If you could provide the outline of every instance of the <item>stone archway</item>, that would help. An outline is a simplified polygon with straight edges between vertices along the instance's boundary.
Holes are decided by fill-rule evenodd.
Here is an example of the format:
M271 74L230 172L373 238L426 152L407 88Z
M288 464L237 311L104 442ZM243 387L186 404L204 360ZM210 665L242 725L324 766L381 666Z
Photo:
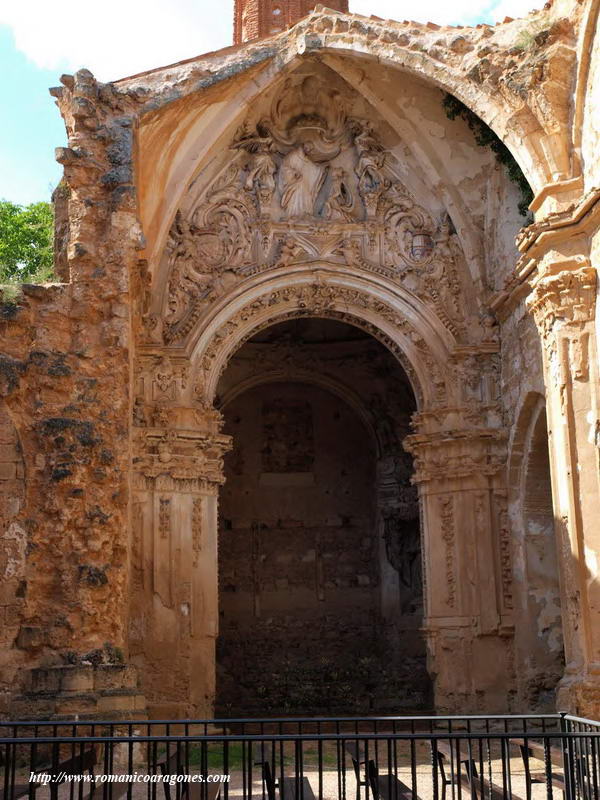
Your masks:
M218 651L217 711L227 715L245 713L356 713L428 710L431 706L431 689L425 663L426 651L422 625L421 541L417 492L411 484L412 460L402 447L416 403L406 374L388 350L366 333L346 323L311 317L275 324L248 341L232 356L220 380L218 404L225 417L225 431L233 437L233 449L225 458L225 486L221 489L219 546L220 632Z
M230 437L221 433L222 417L214 405L220 378L234 353L259 332L286 320L314 317L342 321L366 331L386 347L400 363L412 385L418 411L413 417L414 432L403 441L415 460L414 480L419 489L423 524L424 610L429 672L435 676L435 702L438 709L476 708L477 696L506 709L511 688L505 677L511 669L511 567L507 560L506 496L502 473L505 457L505 437L496 413L495 344L454 353L450 332L424 305L380 279L334 265L291 266L254 277L219 301L194 332L191 355L149 354L140 359L140 391L146 399L135 408L141 430L134 529L134 580L145 586L133 606L132 623L140 628L131 651L165 698L171 681L178 715L186 712L181 707L211 711L215 688L215 646L218 629L217 548L217 496L224 479L222 458L231 445ZM173 638L167 664L162 665L149 629L163 636L166 625ZM172 669L172 651L183 654ZM145 689L152 707L152 689Z
M330 66L307 60L293 70L285 87L275 83L199 179L188 186L177 212L160 223L169 226L168 243L153 266L153 289L143 302L144 345L138 353L135 413L139 430L137 494L134 517L134 578L144 598L133 602L134 656L148 663L149 698L171 684L177 714L185 714L180 702L210 710L214 692L215 641L218 634L217 548L217 498L224 479L222 459L232 442L221 430L222 420L216 404L220 380L235 353L260 332L285 321L313 317L344 322L364 331L388 349L409 378L415 398L414 428L403 440L414 459L423 520L424 609L429 671L436 676L436 706L441 710L476 708L481 696L498 708L506 708L510 691L504 676L511 669L511 566L507 562L506 496L503 478L506 435L499 406L499 341L495 322L478 301L476 263L468 237L457 233L448 209L456 216L456 204L428 189L432 175L404 148L392 121ZM179 657L175 671L150 652L152 640L166 626ZM398 525L394 507L381 523L390 532ZM185 695L178 687L190 684L192 672L204 680Z

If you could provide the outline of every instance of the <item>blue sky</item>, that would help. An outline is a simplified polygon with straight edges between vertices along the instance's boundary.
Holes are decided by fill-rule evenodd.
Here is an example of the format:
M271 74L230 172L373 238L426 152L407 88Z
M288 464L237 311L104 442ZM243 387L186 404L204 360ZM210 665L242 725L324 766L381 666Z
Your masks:
M223 47L231 43L232 0L103 0L103 4L83 3L74 7L70 0L5 0L0 6L0 74L4 75L0 87L0 198L23 204L40 200L49 200L52 189L60 179L61 169L54 160L54 148L66 144L63 122L47 87L58 85L60 75L86 65L101 80L111 80ZM397 0L350 0L350 9L356 13L377 15L381 17L454 24L501 21L506 16L524 16L530 9L542 7L544 0L443 0L419 0L418 5Z
M0 86L0 198L22 203L49 198L53 187L60 179L61 168L54 160L54 147L66 144L66 139L63 123L53 98L48 94L48 87L57 83L56 71L41 69L33 64L25 55L16 50L12 33L6 26L0 26L0 73L5 77Z

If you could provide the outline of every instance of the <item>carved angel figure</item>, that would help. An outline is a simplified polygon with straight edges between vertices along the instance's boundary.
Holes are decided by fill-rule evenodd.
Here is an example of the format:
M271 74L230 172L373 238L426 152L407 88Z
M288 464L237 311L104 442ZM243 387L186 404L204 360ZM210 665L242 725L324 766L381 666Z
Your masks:
M323 208L323 216L327 219L337 220L341 219L348 222L353 221L354 198L348 185L346 173L344 169L337 167L332 169L331 174L331 186L329 196Z
M359 180L359 189L362 195L378 192L385 183L385 178L382 170L385 164L385 153L384 149L375 138L370 123L356 123L356 131L354 141L358 156L358 163L355 170Z
M245 187L247 191L256 191L256 197L260 205L264 207L270 204L274 194L276 186L275 176L277 172L277 165L272 154L273 142L270 136L256 136L250 147L246 142L246 147L252 154L252 159L249 164Z
M288 219L295 219L309 217L314 215L314 209L318 194L325 180L326 170L325 166L313 162L310 157L314 147L312 142L306 142L289 152L283 160L280 171L281 191L281 205Z
M297 258L304 251L300 244L290 236L282 242L280 254L277 264L281 266L286 266Z

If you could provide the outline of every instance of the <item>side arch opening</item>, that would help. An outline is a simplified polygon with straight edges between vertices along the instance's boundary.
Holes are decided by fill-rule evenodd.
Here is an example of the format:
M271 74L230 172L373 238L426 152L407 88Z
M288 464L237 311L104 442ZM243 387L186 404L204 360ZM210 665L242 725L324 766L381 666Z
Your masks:
M515 576L517 608L515 637L519 684L519 696L524 708L539 711L555 710L555 689L564 672L565 665L558 564L552 497L547 424L544 398L534 394L528 400L521 416L514 448L519 454L514 464L513 479L515 526Z

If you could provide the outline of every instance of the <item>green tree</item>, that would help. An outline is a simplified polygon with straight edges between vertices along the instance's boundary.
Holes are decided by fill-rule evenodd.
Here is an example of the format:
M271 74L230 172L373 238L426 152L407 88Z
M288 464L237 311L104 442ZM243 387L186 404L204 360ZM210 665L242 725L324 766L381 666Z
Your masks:
M19 205L6 200L0 200L0 284L31 283L39 283L52 280L53 276L53 208L49 202L39 202L24 206Z

